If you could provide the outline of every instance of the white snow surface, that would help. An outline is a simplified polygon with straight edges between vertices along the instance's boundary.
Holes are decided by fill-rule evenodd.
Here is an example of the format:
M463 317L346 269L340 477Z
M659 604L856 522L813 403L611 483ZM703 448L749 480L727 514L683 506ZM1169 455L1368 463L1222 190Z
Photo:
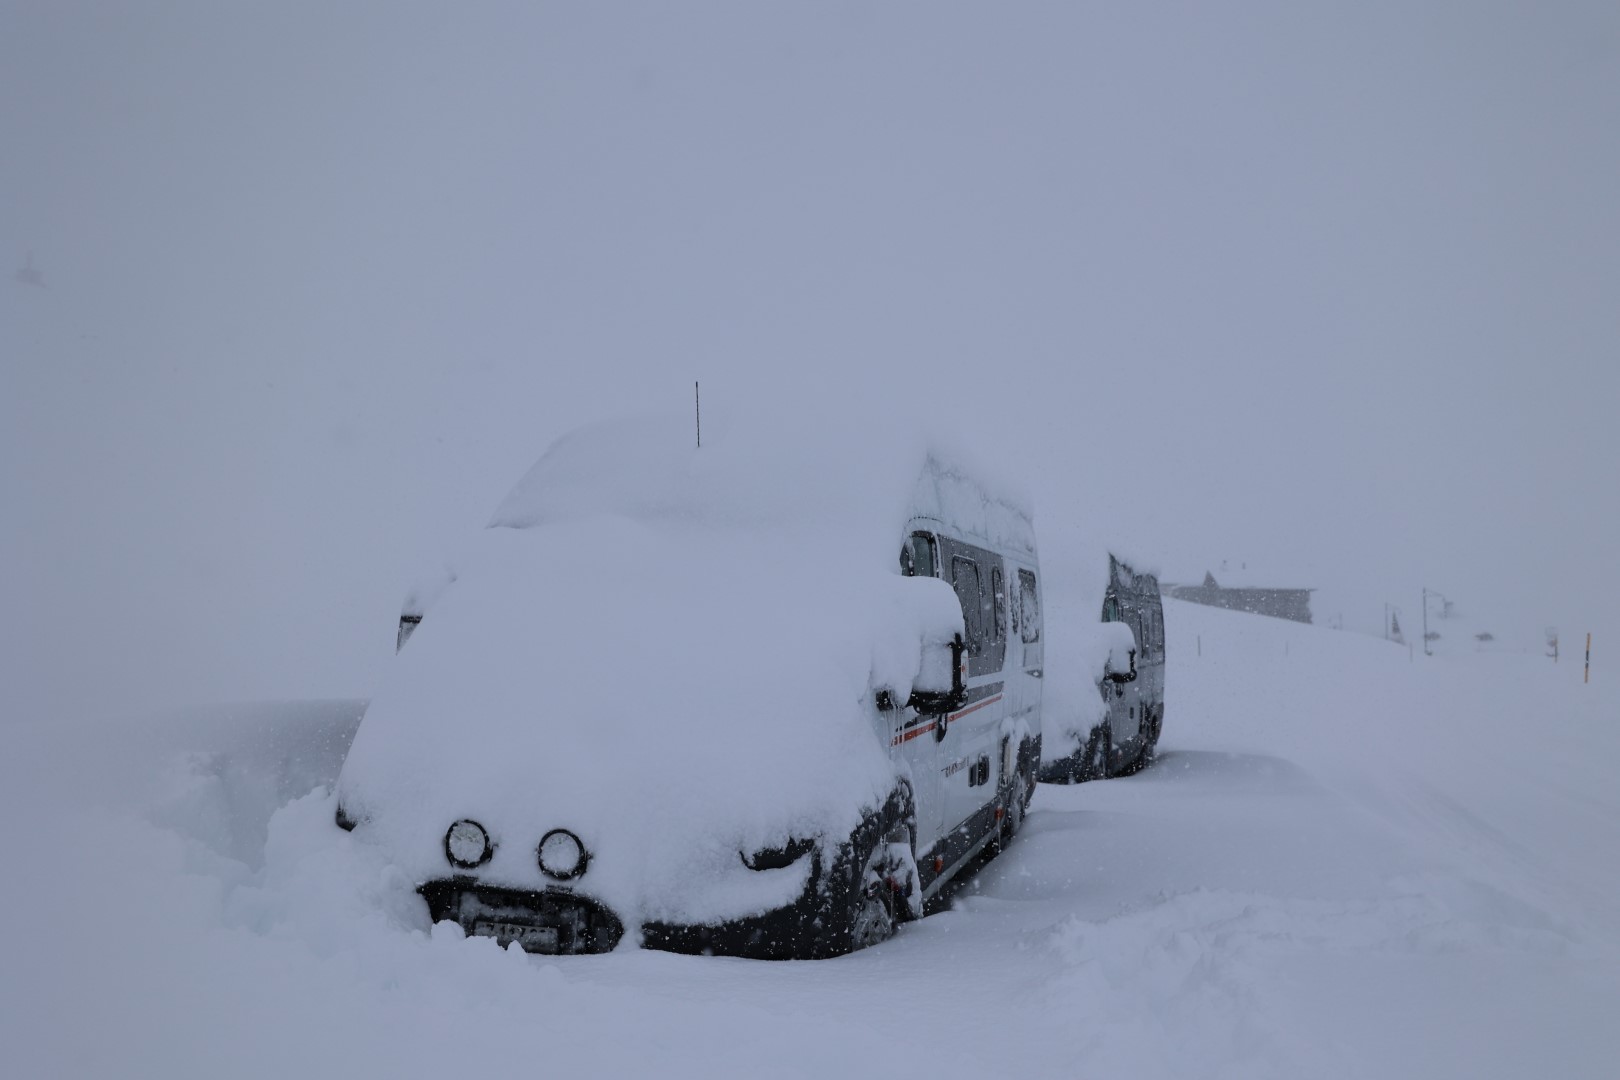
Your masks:
M572 829L592 853L589 873L575 888L603 901L633 928L643 918L705 923L782 906L801 893L809 863L774 871L750 871L738 856L800 836L836 844L889 795L898 780L873 701L881 687L908 698L930 645L937 647L963 629L959 602L943 580L901 577L897 563L907 520L917 511L1032 548L1030 516L1012 497L994 496L924 438L898 437L899 424L878 425L878 438L784 433L780 425L722 425L696 450L690 418L652 418L595 425L559 440L524 479L456 565L455 579L431 604L367 710L337 789L347 814L361 822L356 839L380 846L414 883L449 874L442 842L450 823L469 817L490 829L496 853L477 876L491 883L536 889L546 884L534 854L541 836L556 827Z
M1620 996L1620 723L1620 699L1601 671L1583 686L1579 666L1508 654L1427 658L1360 636L1169 601L1167 714L1160 761L1136 777L1038 791L1023 835L937 913L866 952L819 963L767 963L622 950L603 957L541 958L429 926L401 865L332 824L336 765L361 709L358 703L258 706L92 727L7 724L0 776L8 886L0 898L0 1058L10 1076L316 1077L517 1074L822 1077L891 1075L1166 1078L1606 1078L1620 1054L1613 1009Z

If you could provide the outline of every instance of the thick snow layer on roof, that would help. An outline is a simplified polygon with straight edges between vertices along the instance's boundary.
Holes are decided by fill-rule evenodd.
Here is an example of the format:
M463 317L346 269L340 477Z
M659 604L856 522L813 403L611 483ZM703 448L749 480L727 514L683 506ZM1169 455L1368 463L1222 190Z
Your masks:
M1031 508L1019 485L985 466L982 453L965 453L950 432L926 432L877 410L855 408L834 415L760 412L712 419L705 424L703 447L697 447L692 416L656 415L591 424L559 439L521 480L496 511L490 525L522 528L593 517L620 516L657 524L737 529L776 528L838 530L863 545L877 544L881 560L892 562L908 515L946 516L985 541L1033 551Z
M924 440L823 438L820 446L756 425L723 431L697 451L682 424L650 420L593 426L559 441L524 479L462 559L398 658L360 728L339 787L346 810L418 880L448 873L442 840L451 822L470 817L491 830L497 850L482 874L493 883L540 887L534 847L548 829L571 828L594 854L580 887L627 918L716 919L775 907L798 895L804 867L756 873L738 855L797 836L841 840L898 780L874 729L876 689L909 695L926 646L961 631L961 607L946 582L900 577L897 556L912 513L946 515L980 533L1032 544L1027 510L988 491Z

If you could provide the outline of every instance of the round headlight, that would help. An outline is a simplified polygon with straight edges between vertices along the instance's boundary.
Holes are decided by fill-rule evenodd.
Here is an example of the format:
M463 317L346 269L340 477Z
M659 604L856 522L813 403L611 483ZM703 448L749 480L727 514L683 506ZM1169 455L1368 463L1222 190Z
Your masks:
M444 845L447 858L455 866L464 869L471 869L486 863L492 856L493 846L486 830L474 821L464 819L454 823L449 829L445 837Z
M546 833L539 844L538 855L540 868L547 874L560 880L569 880L584 873L589 860L589 854L578 837L568 830L558 828Z

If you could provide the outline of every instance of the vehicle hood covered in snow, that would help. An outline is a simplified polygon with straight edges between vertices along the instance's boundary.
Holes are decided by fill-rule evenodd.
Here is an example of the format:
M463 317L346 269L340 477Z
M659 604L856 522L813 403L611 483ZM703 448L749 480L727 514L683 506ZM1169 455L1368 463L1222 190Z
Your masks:
M553 827L573 830L592 853L589 869L572 887L605 902L629 923L647 919L711 922L790 903L802 890L811 860L778 870L750 871L738 855L799 837L838 841L891 792L898 776L876 732L875 689L890 688L904 701L919 670L923 646L961 631L961 607L944 581L900 577L896 562L907 519L917 511L973 518L978 534L1019 534L1031 546L1028 511L994 497L926 445L887 443L879 457L771 453L764 438L692 450L669 424L603 425L563 440L533 469L455 568L455 582L435 599L368 708L338 784L344 811L416 882L450 874L442 842L451 822L470 817L490 830L496 853L475 875L492 884L532 888L553 884L537 867L536 845Z

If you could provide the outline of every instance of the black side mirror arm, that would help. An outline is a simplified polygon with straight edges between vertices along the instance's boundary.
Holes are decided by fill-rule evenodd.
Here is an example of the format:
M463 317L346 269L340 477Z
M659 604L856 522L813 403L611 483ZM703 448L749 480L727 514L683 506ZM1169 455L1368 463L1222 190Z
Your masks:
M1116 683L1125 683L1133 681L1137 678L1136 650L1132 649L1129 653L1130 661L1130 669L1128 673L1106 672L1106 678Z

